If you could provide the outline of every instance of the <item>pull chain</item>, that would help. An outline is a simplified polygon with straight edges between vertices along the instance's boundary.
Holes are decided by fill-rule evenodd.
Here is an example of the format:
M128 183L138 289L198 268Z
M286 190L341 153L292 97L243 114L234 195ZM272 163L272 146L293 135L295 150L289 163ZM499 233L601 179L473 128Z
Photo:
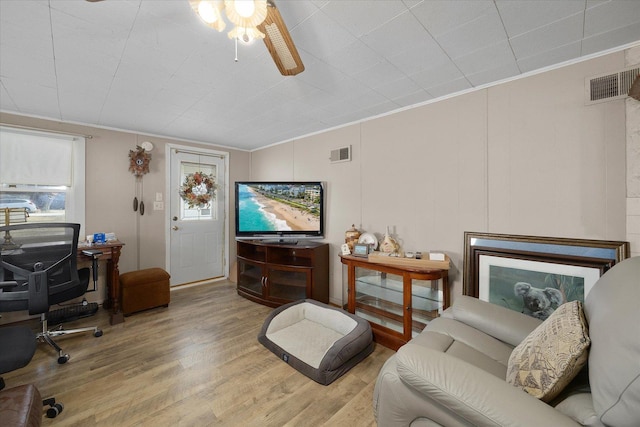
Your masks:
M236 37L234 38L235 42L235 62L238 62L238 38Z

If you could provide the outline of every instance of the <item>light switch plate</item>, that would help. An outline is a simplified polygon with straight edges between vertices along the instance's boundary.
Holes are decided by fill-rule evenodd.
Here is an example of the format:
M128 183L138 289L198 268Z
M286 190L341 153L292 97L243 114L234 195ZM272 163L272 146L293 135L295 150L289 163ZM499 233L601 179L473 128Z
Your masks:
M153 207L154 210L164 210L164 203L161 201L155 201Z

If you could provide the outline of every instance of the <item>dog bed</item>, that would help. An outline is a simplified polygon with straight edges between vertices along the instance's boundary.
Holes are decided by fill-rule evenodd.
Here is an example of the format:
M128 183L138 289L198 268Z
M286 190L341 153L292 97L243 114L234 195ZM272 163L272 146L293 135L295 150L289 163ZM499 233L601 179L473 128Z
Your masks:
M367 321L344 311L313 300L308 299L294 302L278 307L267 317L258 336L259 342L287 363L297 370L320 384L327 385L334 381L370 354L374 347L371 327Z

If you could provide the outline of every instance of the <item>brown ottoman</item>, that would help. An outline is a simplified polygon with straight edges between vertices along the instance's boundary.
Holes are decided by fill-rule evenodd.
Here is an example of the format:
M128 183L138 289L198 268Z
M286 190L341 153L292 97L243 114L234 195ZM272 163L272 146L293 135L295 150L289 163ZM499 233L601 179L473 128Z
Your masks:
M170 286L169 282L170 276L166 271L160 268L150 268L121 274L119 278L120 285L122 310L125 316L127 316L135 312L162 306L167 307L170 301Z
M32 427L41 425L43 409L43 403L38 389L31 384L14 387L0 391L0 420L2 420L2 425L19 427L24 426Z

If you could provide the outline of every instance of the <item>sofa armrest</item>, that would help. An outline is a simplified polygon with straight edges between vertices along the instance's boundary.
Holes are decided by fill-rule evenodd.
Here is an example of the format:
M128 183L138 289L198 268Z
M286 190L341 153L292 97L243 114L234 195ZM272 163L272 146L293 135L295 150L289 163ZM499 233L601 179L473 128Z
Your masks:
M501 379L468 363L447 354L421 346L409 343L399 349L396 355L397 371L400 378L406 385L442 405L474 425L483 426L504 426L509 425L532 426L550 425L557 426L579 426L573 420L541 401Z
M456 320L468 325L515 347L531 332L542 322L541 320L497 305L468 296L462 295L458 295L456 299L451 311L452 317Z

